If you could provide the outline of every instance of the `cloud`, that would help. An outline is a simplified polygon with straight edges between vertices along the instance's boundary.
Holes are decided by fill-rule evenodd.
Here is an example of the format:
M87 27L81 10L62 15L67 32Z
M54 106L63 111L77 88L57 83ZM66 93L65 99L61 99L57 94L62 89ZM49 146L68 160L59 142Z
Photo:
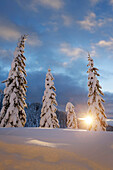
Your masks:
M28 40L26 41L29 45L34 46L41 46L43 44L42 41L41 41L36 33L32 33L28 36Z
M29 10L32 10L34 12L38 12L38 7L41 6L47 8L55 9L58 10L64 6L64 4L63 0L26 0L20 1L22 0L16 0L19 5L23 8L25 8Z
M91 12L90 11L89 15L85 16L84 20L78 21L77 20L78 25L79 23L82 28L91 32L94 32L97 27L103 27L101 26L105 25L110 22L113 22L113 19L111 18L103 18L97 19L97 17L95 13Z
M65 110L66 103L70 101L71 102L76 106L78 104L83 104L83 103L87 105L87 92L84 87L81 87L78 81L78 79L73 79L70 77L64 74L53 74L53 70L52 73L54 77L54 81L56 89L56 99L58 103L58 108ZM42 103L42 98L44 94L45 86L45 84L46 72L38 71L34 71L32 72L27 72L27 78L26 78L28 83L27 96L27 102L33 103L34 102L38 102ZM3 73L4 74L0 75L0 81L2 81L6 79L8 75L8 72L7 75L5 71L4 73L2 69L2 67L0 67L0 72L3 72ZM3 90L5 85L4 84L0 84L0 89L2 89ZM37 81L38 80L40 81Z
M80 21L77 22L81 25L82 29L83 27L86 31L87 30L91 31L92 29L93 28L94 28L96 24L96 19L95 21L96 17L96 14L95 13L91 13L87 16L86 16L84 20Z
M72 18L70 16L62 15L61 17L63 20L65 26L70 26L72 23Z
M19 26L18 26L7 20L2 18L0 18L0 38L2 38L4 40L11 41L9 42L14 41L18 41L18 40L21 36L23 34L29 34L28 40L25 42L32 46L38 46L42 45L42 41L40 40L38 35L36 34L38 33L28 31L27 29L24 29ZM26 32L23 31L26 30Z
M18 26L16 26L8 21L6 21L0 18L0 38L1 38L5 40L11 41L15 40L19 38L21 34L17 27Z
M64 74L53 74L53 70L52 73L54 77L54 81L56 89L56 96L58 103L59 107L63 109L65 109L65 106L68 101L72 102L75 106L78 103L86 103L87 105L87 91L79 84L78 79L73 79L70 77ZM27 101L32 102L42 102L42 98L44 93L45 88L45 84L46 72L38 71L34 71L32 72L28 72L27 75L28 87L29 87L27 91ZM36 80L40 80L41 81L36 81Z
M53 0L55 1L51 0L34 0L38 3L39 1L40 4L45 6L46 7L47 6L55 9L59 9L63 7L63 3L64 4L62 0Z
M82 83L80 86L80 81L84 78L82 74L82 77L81 75L78 71L78 66L75 71L75 73L77 72L73 78L64 74L53 74L53 71L51 71L54 77L54 81L56 89L56 97L58 104L58 108L65 110L65 105L66 107L67 102L72 102L74 105L77 112L77 113L81 114L87 111L87 104L88 96L87 98L88 92L84 85ZM34 102L38 102L42 103L42 99L44 92L45 88L45 84L46 72L38 71L33 71L31 72L27 72L28 89L27 90L27 102L33 103ZM113 109L113 93L110 93L106 92L104 97L105 101L105 105L106 113L111 113ZM8 73L4 71L3 72L3 67L0 66L0 72L3 74L0 74L0 81L2 81L6 79L8 75ZM4 90L4 84L0 84L0 89ZM109 117L112 116L113 116L113 114L110 114ZM87 81L86 83L86 88L87 86ZM78 77L75 76L78 75ZM40 81L35 81L38 80ZM86 77L85 78L86 80Z
M112 58L113 54L113 37L111 37L107 40L105 40L103 39L97 42L91 44L91 53L90 51L91 56L99 58L103 57L104 60L106 55L110 60ZM102 55L102 54L102 49L104 53L104 55Z
M68 66L68 62L63 62L62 66L63 64L63 68L64 67Z
M4 49L0 49L0 60L12 60L13 54L13 53L9 48L8 50Z
M100 2L100 0L90 0L90 1L93 6Z
M109 49L113 49L113 38L111 37L109 41L103 40L101 40L97 43L95 44L100 47L105 47Z
M104 102L105 112L106 112L108 117L111 118L109 117L113 117L113 93L107 92L105 92L104 94L105 104Z
M110 0L110 4L113 5L113 0Z
M90 55L93 57L97 56L95 57L99 56L98 55L96 51L96 48L94 44L93 46L92 44L91 49Z
M67 56L69 56L71 59L71 61L76 60L79 58L84 57L86 56L84 55L87 55L86 51L81 48L72 47L71 48L69 44L65 43L62 43L64 44L61 44L60 48L60 52L61 52Z
M47 20L44 24L43 22L43 26L46 26L48 28L46 30L49 32L54 31L55 32L59 30L60 26L62 27L63 26L67 26L65 27L73 26L71 25L75 22L73 22L73 18L70 16L62 14L63 15L59 14L56 14L52 16L50 20L51 21Z
M2 75L4 71L5 72L6 72L10 70L12 59L13 61L13 52L9 49L4 49L0 48L0 66L2 70Z
M56 98L58 103L58 107L64 110L67 103L68 102L72 102L74 105L77 112L78 113L86 113L87 111L87 103L88 97L87 98L88 93L88 90L82 85L80 85L79 81L84 77L82 76L77 72L78 68L76 68L75 74L76 72L80 75L76 78L76 74L74 78L72 78L64 74L54 74L52 73L54 77L54 81L56 89ZM44 86L45 81L46 73L42 72L35 72L28 74L28 79L29 85L28 94L27 98L32 101L33 101L41 102L45 87ZM113 93L108 93L107 91L104 95L105 103L104 105L108 117L108 113L112 112L113 108ZM36 83L36 79L39 80L40 78L40 83L38 80ZM86 82L86 88L87 86L87 80ZM113 116L113 113L110 115ZM37 90L37 94L36 92ZM85 78L86 80L86 77Z
M58 29L58 23L55 21L50 21L42 24L44 25L42 26L46 26L48 28L46 30L49 32L54 31L54 32L58 31L59 27Z
M3 81L7 79L8 75L8 73L5 69L5 67L2 67L4 66L0 64L0 74L1 72L0 76L0 90L4 90L5 86L5 83L1 83Z

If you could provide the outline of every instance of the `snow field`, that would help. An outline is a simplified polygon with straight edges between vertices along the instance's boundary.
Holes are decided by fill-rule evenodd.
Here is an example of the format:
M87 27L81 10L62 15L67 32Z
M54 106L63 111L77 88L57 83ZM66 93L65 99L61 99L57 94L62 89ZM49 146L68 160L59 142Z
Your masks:
M36 128L0 128L0 168L5 170L14 169L40 170L53 169L61 170L63 169L70 170L81 169L83 170L87 169L102 170L108 170L106 169L113 170L113 132L93 132L70 129L66 129Z

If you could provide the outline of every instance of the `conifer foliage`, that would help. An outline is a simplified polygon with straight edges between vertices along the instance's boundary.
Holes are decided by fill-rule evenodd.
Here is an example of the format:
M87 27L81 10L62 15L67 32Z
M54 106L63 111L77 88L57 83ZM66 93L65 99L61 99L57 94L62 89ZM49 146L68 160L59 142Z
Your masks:
M27 35L23 35L19 40L16 48L14 53L14 57L9 74L8 79L2 82L6 84L6 88L4 89L4 93L3 106L1 110L0 117L0 126L3 127L22 127L25 125L26 121L26 115L24 110L24 106L25 108L27 106L25 100L27 83L26 79L25 62L24 62L26 59L23 53L24 53L24 49L25 41L27 37Z
M57 102L55 96L56 98L56 95L54 91L56 91L55 86L54 88L54 83L53 81L54 79L51 73L51 69L48 69L48 73L46 74L45 85L45 89L43 99L43 105L41 111L40 127L46 127L55 128L59 128L59 124L55 111L56 113L56 109L57 110L55 105L57 105Z
M75 108L72 103L68 102L66 106L67 118L67 127L70 128L76 129L77 127L77 121L76 114L74 110Z
M87 66L89 66L89 68L87 72L89 74L88 77L88 83L89 91L88 98L89 96L88 102L88 106L89 106L88 110L88 114L92 117L93 121L94 122L90 125L89 130L99 131L103 130L104 132L106 129L107 124L106 121L106 117L107 119L105 112L104 106L103 106L102 102L104 102L104 99L99 95L104 95L101 89L102 89L102 88L99 83L99 79L98 81L97 76L100 76L97 71L98 71L98 69L94 67L94 63L92 57L91 59L90 54L88 54L88 60L89 62Z

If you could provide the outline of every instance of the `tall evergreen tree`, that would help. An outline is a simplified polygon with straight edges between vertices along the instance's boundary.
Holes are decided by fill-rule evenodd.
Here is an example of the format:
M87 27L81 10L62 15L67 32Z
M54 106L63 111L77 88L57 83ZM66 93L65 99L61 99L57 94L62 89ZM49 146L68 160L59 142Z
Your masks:
M74 110L75 108L72 103L68 102L66 106L67 118L67 127L70 128L76 129L77 127L77 121L76 114Z
M4 89L4 93L3 106L1 110L0 117L0 126L3 127L22 127L25 125L26 121L26 115L24 110L24 106L25 108L27 106L25 101L26 91L26 87L27 82L25 77L26 75L25 67L25 63L24 60L26 60L26 59L23 53L24 53L24 49L25 41L27 37L27 35L23 35L19 40L16 48L14 54L14 58L12 63L10 72L7 80L3 81L4 84L5 82L6 88Z
M102 102L104 102L104 99L99 95L104 95L101 89L102 89L102 88L99 83L99 79L98 81L97 76L100 76L97 71L98 71L98 69L94 67L94 63L92 57L91 59L90 54L88 54L88 60L89 62L87 66L89 66L89 68L87 72L89 74L88 77L88 83L89 91L88 98L89 96L88 102L88 106L89 106L88 110L88 114L92 117L93 121L94 122L90 125L89 130L99 131L103 130L104 132L106 129L107 124L106 121L106 117L107 119L105 112L104 106L103 106Z
M54 91L56 91L55 86L54 88L54 83L53 81L54 79L51 73L51 69L48 69L48 73L46 74L45 85L45 89L43 99L43 105L41 111L40 127L46 127L55 128L59 128L59 123L55 112L56 112L57 109L56 109L55 105L57 105L57 102L55 96L56 98L56 95Z

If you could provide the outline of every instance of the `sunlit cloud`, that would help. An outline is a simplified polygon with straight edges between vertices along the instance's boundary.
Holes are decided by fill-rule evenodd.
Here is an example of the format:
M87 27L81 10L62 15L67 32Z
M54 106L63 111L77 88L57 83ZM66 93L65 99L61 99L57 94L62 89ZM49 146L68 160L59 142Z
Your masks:
M113 5L113 0L110 0L110 4Z
M97 52L97 48L95 44L91 45L91 51L88 51L92 57L98 57L99 54Z
M104 47L112 50L113 48L113 38L112 37L108 40L110 41L102 40L101 40L97 43L95 44L100 47Z
M81 48L74 47L70 47L70 45L66 43L62 43L64 44L61 44L60 48L60 52L64 54L69 57L70 57L71 61L76 60L79 58L83 57L84 59L87 54L87 52Z
M9 42L14 41L18 41L18 40L22 34L29 34L28 38L29 39L25 42L32 46L40 46L42 45L42 41L40 40L38 35L36 34L38 33L30 32L26 30L26 31L25 33L19 25L19 27L11 22L7 20L3 19L0 18L0 38L4 40L11 41Z
M97 17L95 13L94 12L90 12L89 15L85 16L84 20L78 21L77 20L78 24L80 24L82 28L91 32L94 32L97 27L102 27L102 26L107 24L108 23L113 22L113 19L111 18L105 18L97 19Z
M55 1L51 0L34 0L38 3L40 3L40 4L45 6L46 7L47 6L55 9L59 9L63 7L64 4L62 0L53 0Z
M21 34L18 29L17 29L15 25L7 23L7 26L6 24L4 25L0 23L0 38L2 38L2 39L10 41L15 40L19 38Z
M95 5L101 1L102 0L90 0L91 4L94 5Z
M65 68L68 64L68 62L63 62L62 66L63 65Z
M94 28L96 24L96 19L95 21L96 17L96 14L92 12L93 13L91 13L87 16L83 19L85 20L79 21L78 22L81 26L83 28L90 31Z
M26 0L20 1L22 0L16 0L19 5L23 8L25 8L29 10L32 10L34 12L38 12L39 7L41 6L47 8L55 9L58 10L64 6L64 4L63 0L29 0L29 2Z
M62 15L61 17L63 20L65 26L70 26L72 23L72 18L70 16Z

